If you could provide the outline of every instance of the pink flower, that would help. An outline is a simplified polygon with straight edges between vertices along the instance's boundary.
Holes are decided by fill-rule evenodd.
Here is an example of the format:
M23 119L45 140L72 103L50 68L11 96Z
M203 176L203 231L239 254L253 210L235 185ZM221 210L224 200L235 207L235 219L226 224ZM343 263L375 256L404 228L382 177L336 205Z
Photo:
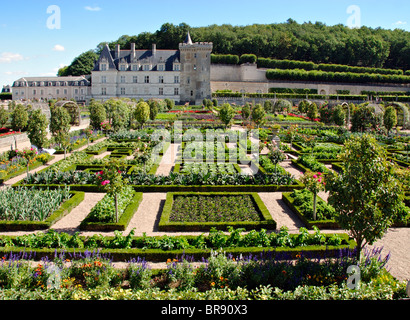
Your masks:
M110 182L109 180L106 180L102 182L101 185L104 186L111 183Z
M320 176L323 174L320 172L318 172L317 175Z
M319 177L318 182L321 182L321 179Z
M318 175L313 175L313 179L314 177L316 180L317 176Z

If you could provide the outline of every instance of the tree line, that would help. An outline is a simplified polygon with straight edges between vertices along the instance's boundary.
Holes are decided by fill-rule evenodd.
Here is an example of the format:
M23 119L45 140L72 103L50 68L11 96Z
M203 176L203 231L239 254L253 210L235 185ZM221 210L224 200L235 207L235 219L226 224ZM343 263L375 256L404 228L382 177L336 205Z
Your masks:
M362 27L358 29L351 29L341 24L333 26L328 26L320 22L307 22L300 24L289 18L286 23L266 24L256 24L245 26L234 26L227 24L193 28L184 23L177 25L170 23L163 24L160 29L153 33L145 32L133 36L125 35L114 41L100 43L94 50L87 51L75 59L70 66L60 69L59 75L81 75L90 73L99 54L106 43L113 49L117 43L124 49L131 49L131 43L136 43L136 49L144 49L151 48L152 44L156 43L159 49L177 49L179 44L184 40L189 30L193 41L212 42L214 46L213 53L218 54L253 54L259 57L305 61L309 61L317 64L326 63L377 68L384 68L410 70L410 33L401 29L391 30L387 29Z

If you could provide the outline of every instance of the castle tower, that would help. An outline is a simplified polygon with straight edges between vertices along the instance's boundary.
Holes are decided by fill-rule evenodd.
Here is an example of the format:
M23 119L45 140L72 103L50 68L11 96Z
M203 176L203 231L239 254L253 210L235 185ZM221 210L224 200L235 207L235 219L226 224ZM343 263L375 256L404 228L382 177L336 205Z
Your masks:
M211 55L213 47L213 43L203 42L199 42L193 43L189 32L184 42L179 44L180 56L181 64L182 68L181 73L181 79L180 90L181 102L189 102L192 104L202 104L202 100L206 98L210 99L211 97L210 75L211 61Z

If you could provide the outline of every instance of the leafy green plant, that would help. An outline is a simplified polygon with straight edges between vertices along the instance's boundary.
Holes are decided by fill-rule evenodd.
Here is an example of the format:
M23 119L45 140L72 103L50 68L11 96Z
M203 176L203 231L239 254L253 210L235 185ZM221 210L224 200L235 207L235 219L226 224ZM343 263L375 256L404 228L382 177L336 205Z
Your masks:
M33 188L17 187L19 188L7 188L0 191L0 220L15 221L19 220L28 221L43 221L49 217L49 215L59 208L64 201L68 200L71 196L69 192L70 191L69 187L52 190L41 190Z
M114 196L111 194L106 194L103 199L94 206L90 213L89 218L89 222L101 222L110 223L116 221L116 212L115 208L116 206ZM126 186L117 194L117 198L118 220L131 200L135 192L131 186Z

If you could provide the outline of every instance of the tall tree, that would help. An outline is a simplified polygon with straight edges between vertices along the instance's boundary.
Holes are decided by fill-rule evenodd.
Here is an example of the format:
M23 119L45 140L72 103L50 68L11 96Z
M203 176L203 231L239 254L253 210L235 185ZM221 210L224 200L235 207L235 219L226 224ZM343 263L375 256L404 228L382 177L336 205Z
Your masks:
M392 106L390 106L385 109L385 110L383 118L383 122L388 134L389 134L391 129L395 126L397 125L397 114L396 109Z
M387 155L385 149L379 145L374 137L368 134L361 136L354 136L346 142L344 152L339 156L345 165L342 173L333 173L327 176L326 190L330 192L328 201L335 209L336 214L335 219L342 229L348 230L357 243L357 260L359 261L361 251L366 244L372 245L376 240L381 238L386 231L391 225L395 217L402 209L404 196L402 185L395 177L395 166L387 160Z
M136 107L134 111L134 118L140 123L141 127L149 120L150 114L150 108L147 102L139 102Z
M49 122L45 114L39 109L30 112L30 117L27 128L28 136L31 143L41 149L45 143L47 139L47 130Z

